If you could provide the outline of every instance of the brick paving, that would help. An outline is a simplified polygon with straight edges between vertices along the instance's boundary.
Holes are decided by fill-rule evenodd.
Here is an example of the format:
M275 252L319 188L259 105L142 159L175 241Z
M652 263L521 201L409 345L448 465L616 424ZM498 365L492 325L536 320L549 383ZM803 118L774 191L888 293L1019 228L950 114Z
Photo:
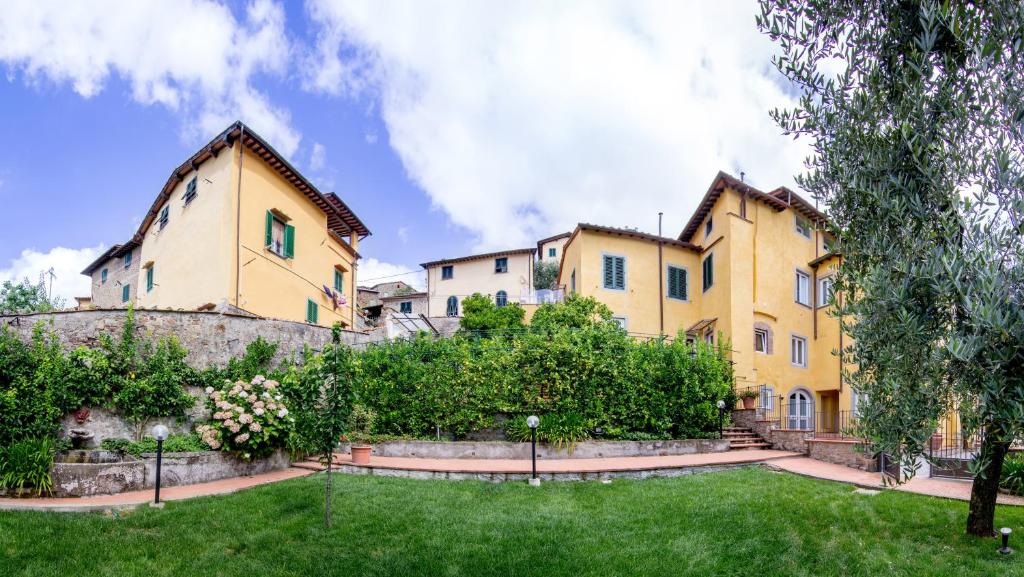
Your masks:
M784 459L773 460L768 466L772 468L810 477L853 484L858 486L879 489L883 488L918 494L966 501L970 499L972 482L968 480L945 479L922 477L916 477L905 483L894 486L884 486L881 473L872 473L840 465L828 463L805 457L793 457ZM1008 505L1024 505L1024 497L1001 494L998 497L998 503Z
M0 510L92 511L133 508L152 501L154 496L154 489L127 492L114 495L104 495L76 498L0 498ZM228 494L256 486L295 478L313 474L309 469L291 468L252 476L238 477L191 485L161 488L161 501L173 501L204 496Z

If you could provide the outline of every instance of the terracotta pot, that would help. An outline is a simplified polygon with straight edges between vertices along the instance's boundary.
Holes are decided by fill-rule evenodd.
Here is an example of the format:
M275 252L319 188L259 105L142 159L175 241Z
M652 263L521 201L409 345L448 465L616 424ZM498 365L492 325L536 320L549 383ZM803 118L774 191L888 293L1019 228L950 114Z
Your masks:
M943 445L943 435L940 433L934 433L930 439L930 446L932 451L936 451L941 449Z
M372 447L367 445L353 445L350 450L351 454L352 464L365 465L369 464Z
M742 400L744 409L754 409L755 407L756 398L752 397L743 397Z

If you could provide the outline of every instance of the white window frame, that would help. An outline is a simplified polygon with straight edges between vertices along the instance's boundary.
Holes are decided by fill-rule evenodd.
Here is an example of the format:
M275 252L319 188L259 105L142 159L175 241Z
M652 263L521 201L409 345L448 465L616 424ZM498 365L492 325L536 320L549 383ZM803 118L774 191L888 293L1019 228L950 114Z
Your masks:
M399 312L403 314L412 314L412 301L403 301L399 303Z
M555 258L557 255L557 248L555 247L549 247L548 250L548 257L551 258Z
M773 387L769 385L763 385L760 389L759 408L770 410L774 409L774 404L775 396Z
M629 320L628 316L613 316L611 320L615 321L624 331L628 331L628 326Z
M810 220L798 214L795 215L794 228L797 234L807 239L812 239L812 224ZM805 227L800 225L806 225Z
M808 368L808 342L807 338L796 334L791 334L791 365L795 367L804 368ZM799 343L800 347L797 346Z
M834 278L830 275L818 279L817 294L816 293L817 301L817 307L829 306L829 298L833 290Z
M759 328L755 328L754 331L755 340L754 347L754 352L762 354L767 354L768 334L767 330ZM758 346L759 341L761 344L761 348L759 351Z
M810 307L811 303L810 289L811 285L811 275L805 271L796 268L795 275L794 301L799 304ZM803 291L801 291L801 280L804 281Z
M815 411L813 394L802 388L795 388L786 398L787 402L786 421L786 429L803 430L811 430L814 426ZM803 411L794 413L794 406L800 407L804 407ZM802 405L797 402L803 400L807 401ZM799 400L798 396L804 398Z
M494 274L503 274L507 273L509 269L508 264L508 257L496 257L494 265Z

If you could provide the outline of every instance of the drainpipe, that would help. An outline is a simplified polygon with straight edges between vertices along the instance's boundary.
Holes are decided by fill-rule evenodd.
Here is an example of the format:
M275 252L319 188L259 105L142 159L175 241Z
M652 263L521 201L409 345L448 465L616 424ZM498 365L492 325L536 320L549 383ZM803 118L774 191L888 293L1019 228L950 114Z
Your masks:
M661 239L662 235L662 222L663 212L658 212L658 234L659 238L658 245L658 251L659 305L659 336L664 337L664 300L663 259L663 244Z
M240 287L241 265L240 259L241 255L240 227L241 211L241 190L242 168L244 157L244 125L242 125L238 141L239 145L239 158L238 175L236 195L236 275L235 306L240 308Z

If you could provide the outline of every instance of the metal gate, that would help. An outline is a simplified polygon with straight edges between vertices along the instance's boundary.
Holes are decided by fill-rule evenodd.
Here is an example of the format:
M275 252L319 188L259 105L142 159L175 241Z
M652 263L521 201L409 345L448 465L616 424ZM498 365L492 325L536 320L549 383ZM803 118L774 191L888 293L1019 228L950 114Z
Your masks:
M970 479L974 477L970 470L970 466L976 458L980 450L984 435L983 431L968 433L962 429L961 421L958 415L951 415L943 420L937 432L931 437L928 450L930 465L930 477L936 477Z
M898 483L900 480L900 465L898 460L894 459L889 455L883 452L878 454L879 468L883 475Z

